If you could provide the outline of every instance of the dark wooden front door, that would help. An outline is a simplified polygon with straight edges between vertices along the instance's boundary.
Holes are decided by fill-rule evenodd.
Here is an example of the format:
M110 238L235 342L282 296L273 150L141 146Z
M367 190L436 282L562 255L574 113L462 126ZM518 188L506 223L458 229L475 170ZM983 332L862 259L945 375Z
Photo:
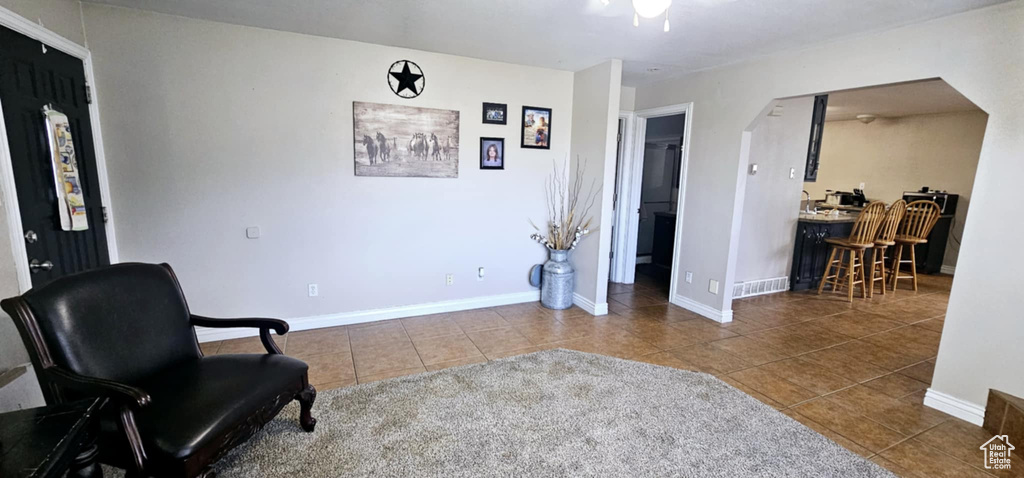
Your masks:
M83 61L49 46L45 53L40 42L0 26L0 95L13 169L28 258L32 266L32 285L38 286L61 276L109 264L109 257L89 111ZM78 164L80 183L87 209L88 229L83 231L63 231L60 226L58 203L43 108L47 104L68 116Z

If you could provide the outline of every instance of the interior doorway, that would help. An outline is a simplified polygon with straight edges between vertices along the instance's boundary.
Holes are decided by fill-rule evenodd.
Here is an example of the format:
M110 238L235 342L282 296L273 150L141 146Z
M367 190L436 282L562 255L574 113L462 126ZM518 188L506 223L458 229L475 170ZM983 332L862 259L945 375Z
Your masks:
M689 120L691 103L635 112L621 117L624 132L616 174L616 194L615 223L617 227L613 233L612 272L610 282L624 284L643 284L645 290L656 291L663 298L671 302L678 266L675 253L681 222L686 174L686 158L689 141Z
M648 119L645 133L640 186L640 202L636 250L636 282L641 282L667 294L669 285L675 234L676 210L679 185L679 171L681 167L681 151L685 113Z

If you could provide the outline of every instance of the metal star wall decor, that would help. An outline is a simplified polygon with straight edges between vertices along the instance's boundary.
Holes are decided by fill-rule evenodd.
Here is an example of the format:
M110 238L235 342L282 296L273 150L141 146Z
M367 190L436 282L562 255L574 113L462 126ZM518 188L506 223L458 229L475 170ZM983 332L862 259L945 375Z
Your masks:
M394 93L400 97L407 99L415 98L421 94L425 86L425 77L422 70L416 63L406 60L402 60L394 62L389 69L388 76L388 83Z

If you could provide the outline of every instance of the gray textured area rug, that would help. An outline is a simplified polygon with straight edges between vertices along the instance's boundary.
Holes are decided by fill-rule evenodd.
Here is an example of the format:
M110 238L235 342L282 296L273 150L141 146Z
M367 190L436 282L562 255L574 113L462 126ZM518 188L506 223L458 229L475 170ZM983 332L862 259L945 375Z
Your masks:
M313 411L319 422L315 433L302 433L297 424L298 406L292 403L256 437L221 460L216 468L220 477L322 477L363 476L468 477L491 476L729 476L798 476L891 477L890 473L710 375L567 350L551 350L485 363L411 376L320 393Z

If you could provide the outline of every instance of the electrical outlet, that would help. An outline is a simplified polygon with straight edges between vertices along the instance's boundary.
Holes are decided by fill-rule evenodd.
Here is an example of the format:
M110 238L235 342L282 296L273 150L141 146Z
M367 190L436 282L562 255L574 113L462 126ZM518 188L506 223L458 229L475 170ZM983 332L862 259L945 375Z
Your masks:
M310 297L314 297L318 296L318 284L314 283L310 283L309 285L308 283L308 296Z
M709 283L709 292L710 292L717 295L718 293L719 283L717 280L711 279Z
M687 271L685 274L685 279L686 283L692 283L693 279L693 275L692 271Z
M446 286L452 286L454 283L454 274L450 273L446 275Z

